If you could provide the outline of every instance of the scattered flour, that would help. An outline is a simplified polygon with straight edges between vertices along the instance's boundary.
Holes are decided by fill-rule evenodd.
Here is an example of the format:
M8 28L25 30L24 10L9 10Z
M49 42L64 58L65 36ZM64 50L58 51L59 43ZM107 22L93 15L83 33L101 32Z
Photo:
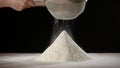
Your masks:
M36 59L37 61L42 62L77 62L84 61L90 59L90 58L87 53L84 52L72 39L68 34L66 31L65 31L61 32L61 33L51 45L41 54L41 56Z

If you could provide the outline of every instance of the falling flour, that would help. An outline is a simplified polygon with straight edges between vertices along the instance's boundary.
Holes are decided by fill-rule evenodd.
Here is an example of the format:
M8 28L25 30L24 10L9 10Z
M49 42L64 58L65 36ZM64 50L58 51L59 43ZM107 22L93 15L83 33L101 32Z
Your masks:
M68 34L66 31L62 31L61 33L51 45L40 55L41 56L36 59L36 60L40 62L77 62L84 61L90 59L90 58L87 53L84 52L72 39Z

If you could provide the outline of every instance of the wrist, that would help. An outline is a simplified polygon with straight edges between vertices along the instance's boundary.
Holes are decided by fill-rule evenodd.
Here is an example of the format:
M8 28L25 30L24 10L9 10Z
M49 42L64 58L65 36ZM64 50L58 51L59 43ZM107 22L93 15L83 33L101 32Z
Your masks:
M7 4L7 0L1 0L0 3L0 7L8 7Z
M4 7L10 7L11 6L11 2L14 0L4 0Z
M0 7L6 7L6 6L5 3L6 5L6 0L0 0Z

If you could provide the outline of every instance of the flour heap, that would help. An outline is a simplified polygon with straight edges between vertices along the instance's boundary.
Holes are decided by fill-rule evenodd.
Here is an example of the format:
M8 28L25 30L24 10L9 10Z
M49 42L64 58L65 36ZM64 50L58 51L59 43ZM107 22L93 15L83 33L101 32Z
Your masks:
M87 53L84 52L72 39L68 34L66 31L62 31L61 33L56 39L44 52L45 53L42 53L40 57L37 58L37 61L42 62L75 62L84 61L90 59L90 58Z

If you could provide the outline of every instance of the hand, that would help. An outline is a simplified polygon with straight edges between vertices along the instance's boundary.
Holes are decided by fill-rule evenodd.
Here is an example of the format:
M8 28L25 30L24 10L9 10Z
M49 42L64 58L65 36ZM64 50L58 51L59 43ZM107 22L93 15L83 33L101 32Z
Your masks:
M39 1L35 2L32 0L6 0L6 5L7 3L8 7L10 7L18 11L22 11L24 9L37 6L45 6L45 5L44 1Z
M39 6L44 7L46 6L44 0L40 0L42 1L37 1L35 2L35 6Z

